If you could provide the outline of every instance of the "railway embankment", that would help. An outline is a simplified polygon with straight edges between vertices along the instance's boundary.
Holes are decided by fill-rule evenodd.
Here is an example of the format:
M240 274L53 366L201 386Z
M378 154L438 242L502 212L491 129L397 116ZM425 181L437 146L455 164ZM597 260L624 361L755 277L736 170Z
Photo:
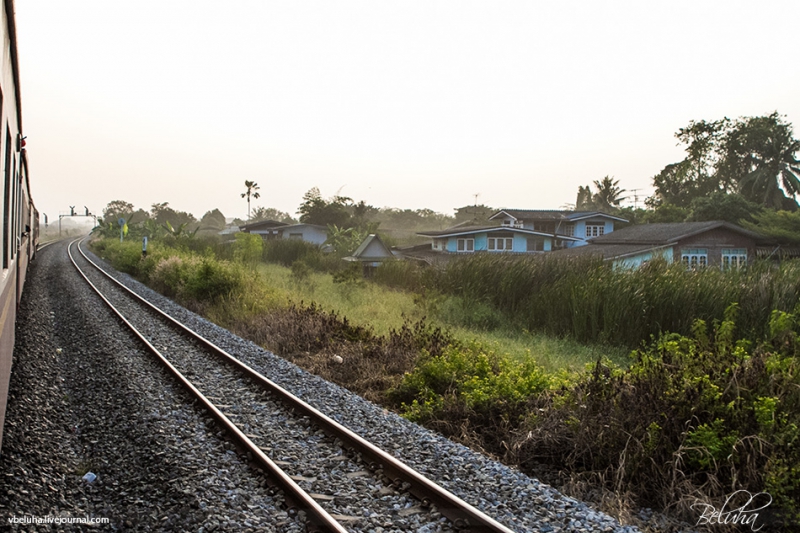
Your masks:
M280 497L267 490L265 480L247 464L217 428L188 399L151 357L141 351L68 265L64 242L45 249L32 269L29 288L20 311L5 440L0 458L0 504L4 525L35 520L73 522L59 525L37 526L37 530L84 530L89 519L113 530L167 531L300 530L301 525L282 509ZM186 322L275 381L462 497L517 531L633 531L580 502L565 497L548 486L426 430L317 377L204 320L122 275L124 282ZM367 515L347 525L353 531L448 531L447 524L372 523Z

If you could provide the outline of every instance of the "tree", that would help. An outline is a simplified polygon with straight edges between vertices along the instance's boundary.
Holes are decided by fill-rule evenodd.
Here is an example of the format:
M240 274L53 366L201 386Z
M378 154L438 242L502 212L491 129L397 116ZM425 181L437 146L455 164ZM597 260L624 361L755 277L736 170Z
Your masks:
M746 228L776 239L779 242L796 244L800 243L800 210L792 212L783 210L776 211L767 209L753 216L754 222L743 222L742 226Z
M111 223L115 224L121 218L129 219L131 214L134 212L134 204L120 200L115 200L108 203L107 205L103 210L103 221L107 223Z
M591 211L595 209L594 204L592 198L592 194L590 186L579 186L575 206L575 211Z
M740 193L749 200L767 207L794 210L798 208L796 196L800 193L800 162L795 155L800 149L800 141L793 138L792 125L776 112L767 116L740 118L726 135L724 156L720 164L719 174L731 182L736 184Z
M300 215L300 222L321 225L333 225L343 228L351 227L351 215L347 207L353 202L349 197L335 196L328 200L323 199L318 188L313 186L303 197L303 203L299 206L298 211Z
M687 208L695 198L708 196L718 192L725 193L736 191L749 201L768 207L793 210L798 208L797 197L800 192L800 162L795 155L800 149L800 141L793 138L792 127L782 116L775 112L767 116L755 117L741 117L735 120L725 119L711 122L694 120L685 128L681 128L676 135L681 144L685 144L687 156L684 160L667 166L652 180L657 192L647 203L653 207L668 203Z
M732 193L728 194L720 192L707 196L695 198L690 205L691 212L686 221L705 221L720 220L738 224L744 221L753 221L753 215L757 214L762 210L759 205L749 201L739 194Z
M200 220L200 229L204 230L209 229L219 231L225 229L226 223L226 219L219 209L214 209L214 210L206 212Z
M592 199L596 209L603 211L611 211L619 207L619 203L627 198L620 195L626 190L618 188L619 180L615 180L607 175L601 180L593 181L597 192L593 195Z
M187 225L197 221L191 213L177 211L169 207L168 201L161 203L151 204L151 217L160 225L165 225L168 221L172 227L177 228L184 224Z
M497 210L488 206L481 204L477 205L470 205L458 208L455 209L455 223L470 222L477 224L488 223L488 217L495 213Z
M241 198L247 198L248 212L248 221L250 218L250 207L251 197L254 199L258 199L261 195L256 191L260 188L256 182L246 180L245 182L246 192L241 194Z
M269 220L277 221L287 223L295 223L296 221L288 213L272 208L256 207L252 212L251 222L255 222Z
M732 189L732 183L718 175L717 169L722 158L724 137L732 122L726 118L718 121L691 121L686 128L681 128L675 135L680 144L686 145L687 157L682 161L665 166L660 173L654 176L655 195L647 200L648 205L656 207L665 203L687 208L694 198L718 192L726 192Z

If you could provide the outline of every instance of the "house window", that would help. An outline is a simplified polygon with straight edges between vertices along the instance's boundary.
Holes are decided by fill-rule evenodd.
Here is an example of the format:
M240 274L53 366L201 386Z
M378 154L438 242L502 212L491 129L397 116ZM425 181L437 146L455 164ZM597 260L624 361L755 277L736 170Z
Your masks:
M433 249L436 250L445 250L446 248L446 239L434 239L433 242Z
M547 233L555 233L556 229L556 226L554 222L535 222L534 225L534 230L537 231Z
M532 251L544 251L544 239L538 238L527 238L527 251L531 252Z
M721 253L722 255L722 262L721 266L723 269L736 268L740 268L746 266L747 262L747 249L722 249Z
M681 262L689 269L695 270L694 269L707 266L708 262L707 249L686 249L681 251Z
M563 228L563 233L561 234L568 236L574 236L575 226L574 224L566 224Z
M592 225L588 224L584 227L586 227L586 235L585 233L586 238L597 237L603 235L605 230L605 225L602 224L598 225Z
M303 234L301 233L289 233L289 239L295 239L302 240L303 238Z
M464 238L462 239L457 239L457 252L474 252L474 238Z
M490 251L511 251L513 248L513 238L507 237L488 237L487 249Z

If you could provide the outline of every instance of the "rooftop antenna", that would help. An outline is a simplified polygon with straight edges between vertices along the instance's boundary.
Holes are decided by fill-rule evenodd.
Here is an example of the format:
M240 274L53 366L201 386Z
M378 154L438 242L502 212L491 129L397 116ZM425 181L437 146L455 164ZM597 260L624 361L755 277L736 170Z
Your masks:
M643 189L630 189L629 191L633 193L634 197L634 209L637 209L638 207L638 196L637 192Z

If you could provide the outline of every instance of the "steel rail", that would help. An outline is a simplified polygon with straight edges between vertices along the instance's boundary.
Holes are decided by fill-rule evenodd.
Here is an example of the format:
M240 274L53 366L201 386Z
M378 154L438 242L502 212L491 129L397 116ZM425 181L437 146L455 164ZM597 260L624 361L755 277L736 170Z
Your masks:
M338 522L276 464L176 368L167 360L165 356L140 333L101 292L88 278L74 260L71 249L76 240L68 245L68 256L78 272L112 311L159 360L180 383L183 387L187 389L230 435L236 441L248 452L252 454L253 459L284 492L286 496L308 511L309 515L309 521L325 532L338 533L348 533L346 529ZM78 244L78 249L86 260L98 269L100 268L83 253Z
M456 528L483 533L515 533L513 531L421 474L307 403L253 369L190 328L149 302L106 272L86 255L78 245L78 250L85 259L108 278L162 317L184 331L212 351L237 368L248 377L259 383L292 407L309 417L326 433L337 438L361 454L367 464L380 465L383 469L386 476L397 484L408 483L407 490L425 505L435 505L440 513L452 521Z

